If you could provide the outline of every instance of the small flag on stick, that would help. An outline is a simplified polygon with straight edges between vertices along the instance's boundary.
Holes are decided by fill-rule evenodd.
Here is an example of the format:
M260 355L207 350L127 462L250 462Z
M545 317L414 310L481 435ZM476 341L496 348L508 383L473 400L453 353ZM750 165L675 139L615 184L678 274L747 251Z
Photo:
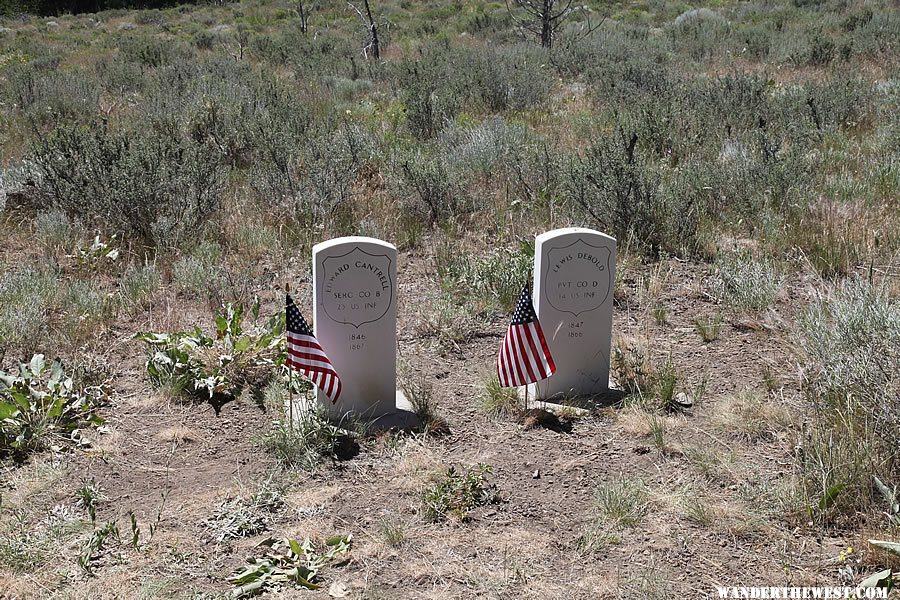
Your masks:
M308 378L335 403L339 398L342 388L340 379L327 355L316 339L311 328L302 315L289 294L286 299L287 361L288 367L300 372Z
M502 344L497 361L498 376L501 386L508 387L522 386L550 377L556 369L532 303L532 296L526 283L518 300L512 320Z

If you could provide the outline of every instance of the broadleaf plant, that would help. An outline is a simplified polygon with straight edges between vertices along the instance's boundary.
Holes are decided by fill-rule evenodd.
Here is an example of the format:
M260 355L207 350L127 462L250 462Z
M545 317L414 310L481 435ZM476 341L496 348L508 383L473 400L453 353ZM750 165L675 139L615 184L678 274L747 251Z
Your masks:
M148 376L157 387L169 387L179 393L183 392L212 400L217 397L227 399L237 397L246 386L259 387L275 374L278 368L283 368L285 351L284 336L284 315L279 312L260 325L255 318L251 327L245 328L243 305L228 303L223 308L223 312L215 316L215 337L206 335L200 327L195 326L192 330L168 333L148 332L139 333L134 337L148 344L150 351L146 364ZM252 315L259 316L258 299L252 310Z
M249 565L229 578L228 582L234 586L231 593L233 600L260 593L267 588L283 584L293 584L294 586L314 590L320 587L317 581L320 570L329 562L335 558L350 551L352 544L352 535L328 537L323 552L319 552L308 537L302 543L292 538L285 538L281 540L267 539L258 546L270 548L264 556L249 559Z
M96 410L107 396L104 386L92 386L79 389L71 376L67 376L60 361L55 360L48 364L43 354L35 354L28 363L20 365L18 374L0 371L0 454L12 455L20 458L29 452L42 449L53 439L60 441L80 441L79 430L86 426L103 424L103 420L96 414Z

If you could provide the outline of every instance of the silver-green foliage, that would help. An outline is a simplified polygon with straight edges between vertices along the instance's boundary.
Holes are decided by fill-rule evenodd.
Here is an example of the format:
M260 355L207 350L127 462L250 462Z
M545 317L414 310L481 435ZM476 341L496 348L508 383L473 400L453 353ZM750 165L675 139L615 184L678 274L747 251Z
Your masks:
M160 285L161 276L155 264L149 262L142 265L133 265L128 268L119 280L119 292L122 302L129 307L142 305L149 301Z
M776 296L783 283L783 277L774 263L769 259L756 259L748 251L732 251L721 254L717 259L713 267L712 288L714 296L720 301L736 308L754 311L762 311L775 304Z
M896 400L900 395L900 306L883 289L861 280L852 280L830 289L826 295L814 301L800 318L797 340L803 365L803 377L807 394L815 410L800 457L813 499L823 509L863 509L877 499L871 481L873 475L888 481L900 480L900 459L896 450L900 445L900 408Z
M48 337L47 323L50 309L61 291L57 272L48 268L25 267L6 271L0 277L0 355L10 349L19 349L28 352L37 350Z

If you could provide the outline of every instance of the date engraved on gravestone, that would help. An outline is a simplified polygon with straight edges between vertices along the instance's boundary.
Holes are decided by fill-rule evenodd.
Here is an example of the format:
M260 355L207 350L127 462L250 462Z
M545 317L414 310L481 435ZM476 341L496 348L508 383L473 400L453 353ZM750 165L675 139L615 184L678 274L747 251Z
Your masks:
M583 313L592 311L606 304L610 291L610 263L611 253L609 248L594 246L581 239L577 239L568 246L549 249L545 277L544 291L548 302L556 310L578 316Z
M376 322L385 316L392 303L394 293L391 272L391 259L388 255L372 254L356 247L343 255L324 258L324 276L321 280L323 307L327 316L336 322L351 325L357 328L365 324Z

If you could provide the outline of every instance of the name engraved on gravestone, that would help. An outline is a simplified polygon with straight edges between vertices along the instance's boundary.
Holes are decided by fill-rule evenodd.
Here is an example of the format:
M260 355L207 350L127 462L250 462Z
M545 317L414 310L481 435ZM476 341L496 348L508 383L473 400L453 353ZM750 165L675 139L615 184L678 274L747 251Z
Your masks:
M376 322L385 316L392 303L394 292L390 275L392 258L385 254L373 254L356 247L343 255L328 257L323 261L324 270L323 289L323 307L327 315L335 322L352 325L357 328L365 324Z
M570 313L575 316L600 308L607 301L610 291L610 263L611 253L608 247L594 246L581 238L564 247L553 248L548 252L549 261L544 290L548 303L561 312Z

